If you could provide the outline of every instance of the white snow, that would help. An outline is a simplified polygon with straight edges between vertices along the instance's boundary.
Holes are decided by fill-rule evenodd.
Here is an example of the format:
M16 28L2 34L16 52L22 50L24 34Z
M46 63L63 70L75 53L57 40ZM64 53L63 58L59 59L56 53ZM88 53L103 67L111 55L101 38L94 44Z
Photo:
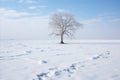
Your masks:
M65 41L69 43L66 44L62 44L56 43L59 41L49 41L31 40L0 40L0 80L120 80L120 40L77 40Z

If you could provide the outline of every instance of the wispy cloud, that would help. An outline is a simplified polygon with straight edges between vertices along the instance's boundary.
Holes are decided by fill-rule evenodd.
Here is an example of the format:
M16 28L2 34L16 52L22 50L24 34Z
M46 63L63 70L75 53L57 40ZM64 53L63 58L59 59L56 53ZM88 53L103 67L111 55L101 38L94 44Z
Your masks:
M91 19L84 20L80 21L85 25L88 25L97 23L101 22L101 19L95 18Z
M39 6L41 5L35 6L36 5L32 6L29 6L28 8L33 10L34 9L44 9L48 7L46 6L42 6L44 5Z
M96 25L97 23L97 25L106 23L106 24L110 25L108 24L115 23L120 23L120 18L118 17L115 16L117 15L101 15L103 14L97 16L97 17L89 19L83 20L81 22L86 25Z
M70 13L70 11L65 9L60 8L56 10L59 12L66 12Z
M3 8L0 8L0 18L16 18L21 17L30 16L31 14L27 12L19 12L15 10Z
M19 3L23 3L25 0L18 0Z
M23 2L30 3L36 3L38 1L36 0L20 0L17 2L21 3L25 3Z

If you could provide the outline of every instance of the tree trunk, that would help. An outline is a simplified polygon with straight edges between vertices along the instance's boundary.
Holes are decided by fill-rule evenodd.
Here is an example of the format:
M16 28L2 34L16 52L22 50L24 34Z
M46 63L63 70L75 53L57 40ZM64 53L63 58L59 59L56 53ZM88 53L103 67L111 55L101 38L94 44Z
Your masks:
M61 42L59 43L64 44L63 39L63 34L61 34Z

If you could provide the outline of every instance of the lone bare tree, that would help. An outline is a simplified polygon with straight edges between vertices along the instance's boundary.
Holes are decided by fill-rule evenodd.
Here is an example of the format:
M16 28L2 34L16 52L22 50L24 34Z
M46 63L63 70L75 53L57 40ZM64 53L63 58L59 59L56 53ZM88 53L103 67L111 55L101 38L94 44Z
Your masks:
M61 40L60 43L63 44L64 44L63 38L64 40L64 35L69 36L67 37L72 37L75 31L76 30L82 25L77 21L75 19L73 15L69 13L65 12L61 11L63 12L59 11L61 12L55 12L50 18L50 27L54 28L53 29L52 35L53 34L57 36L60 36Z

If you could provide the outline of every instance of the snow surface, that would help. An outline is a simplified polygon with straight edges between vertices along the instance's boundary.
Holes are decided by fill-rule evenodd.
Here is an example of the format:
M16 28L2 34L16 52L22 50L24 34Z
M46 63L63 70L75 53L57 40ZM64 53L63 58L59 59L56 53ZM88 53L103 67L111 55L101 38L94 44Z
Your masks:
M120 80L120 41L118 40L100 40L78 41L80 40L72 41L65 41L69 43L65 44L58 44L57 41L49 41L29 40L1 40L0 43L0 80Z

